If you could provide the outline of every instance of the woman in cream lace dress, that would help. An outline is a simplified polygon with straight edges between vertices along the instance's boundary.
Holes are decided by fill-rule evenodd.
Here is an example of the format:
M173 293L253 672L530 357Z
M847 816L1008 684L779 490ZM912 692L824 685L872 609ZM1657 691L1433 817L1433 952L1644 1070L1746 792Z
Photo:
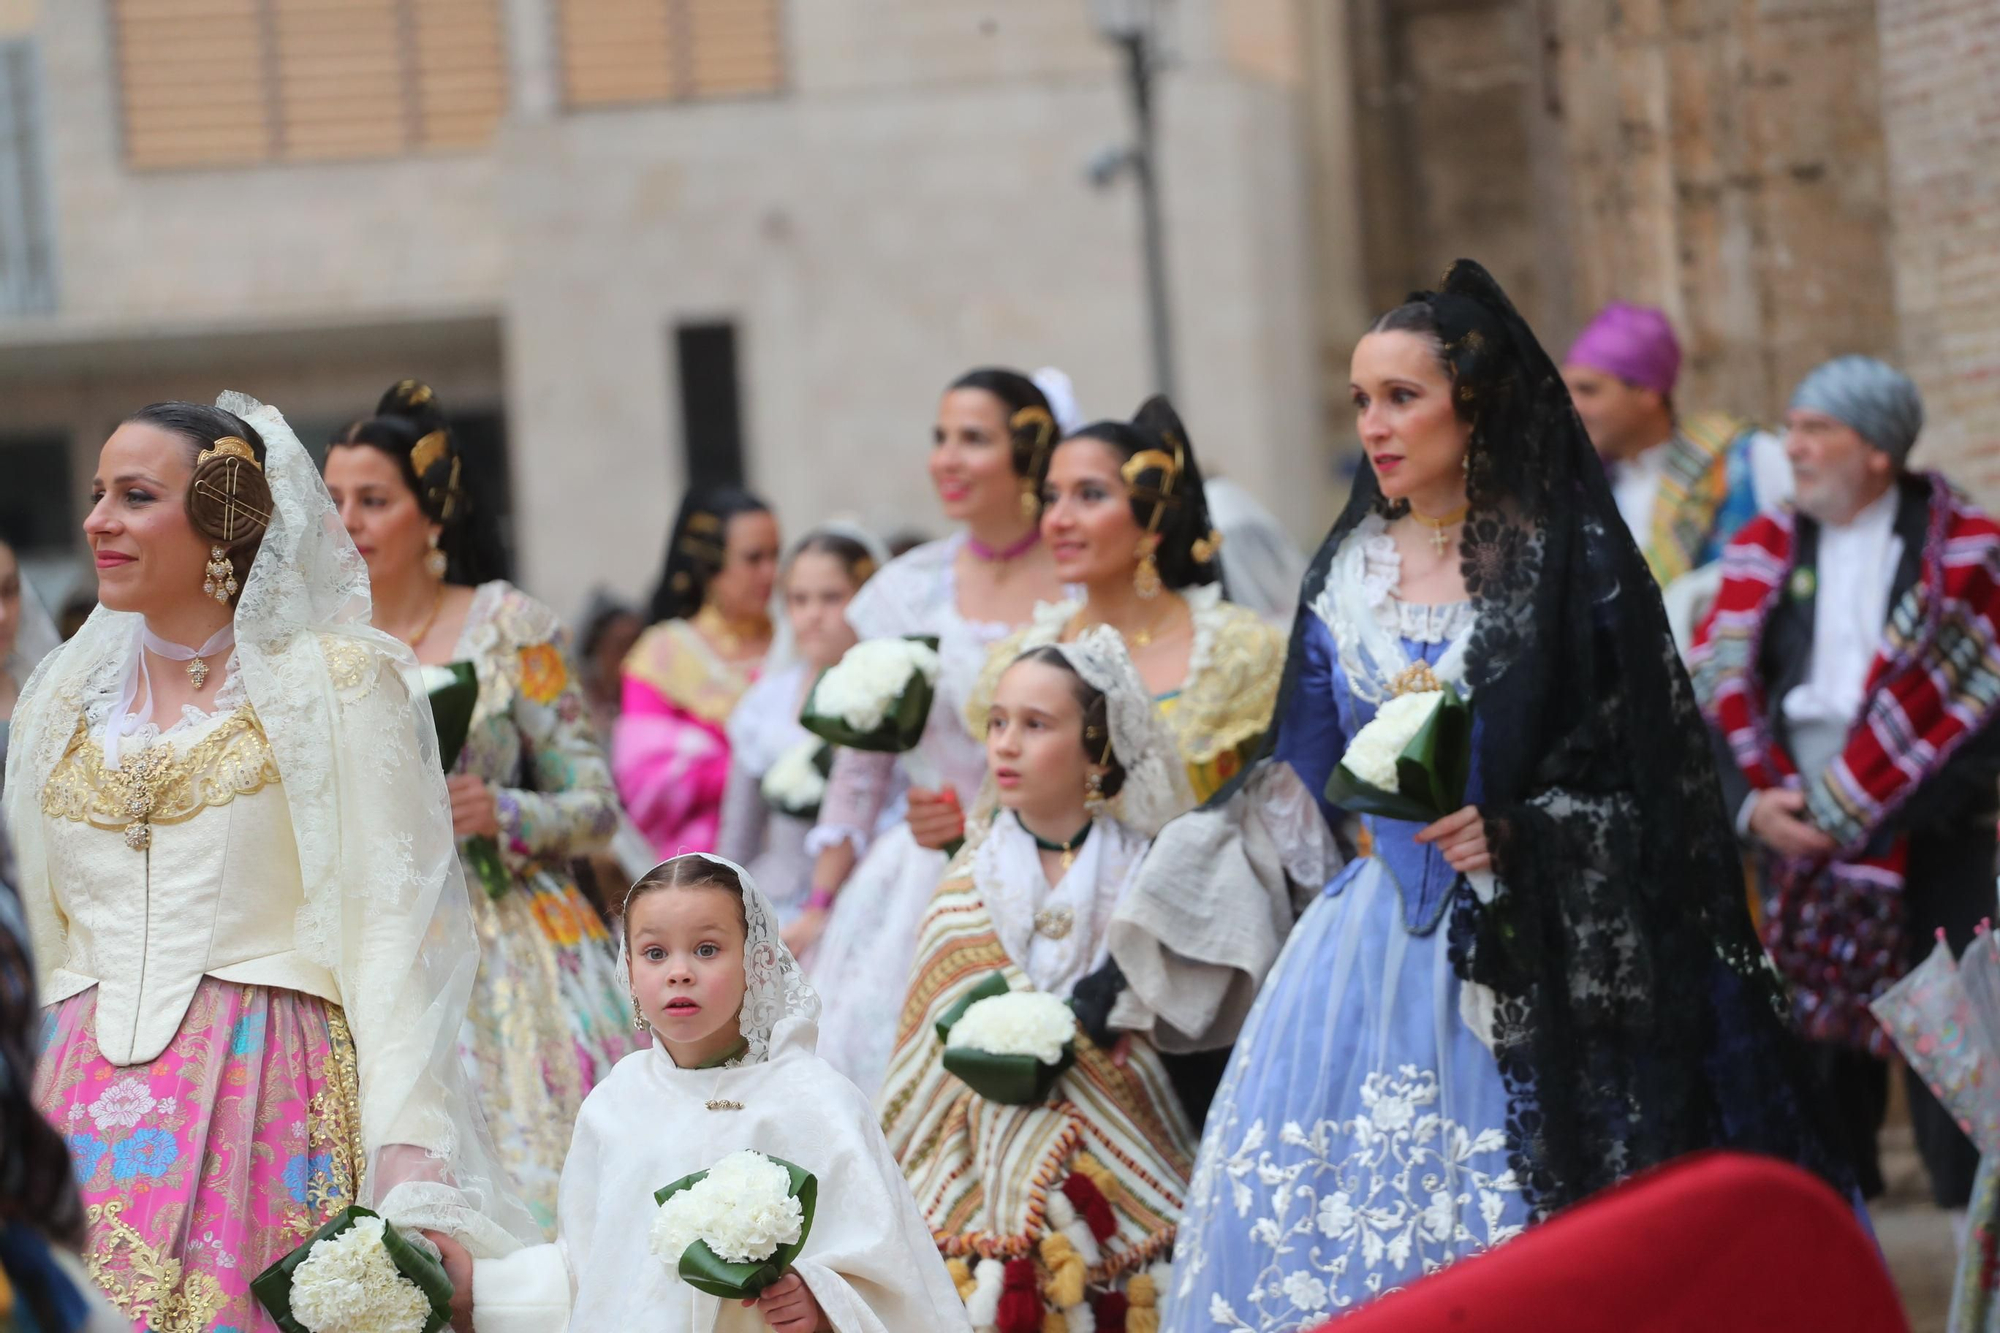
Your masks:
M497 1164L466 1090L455 1046L477 957L428 707L406 687L409 653L369 627L368 580L307 455L275 409L229 394L219 409L164 403L136 413L103 446L88 533L103 602L75 639L37 669L15 714L6 810L47 1008L35 1103L66 1136L87 1211L89 1272L139 1329L271 1329L247 1284L347 1203L368 1203L400 1225L453 1232L478 1252L502 1254L537 1232Z

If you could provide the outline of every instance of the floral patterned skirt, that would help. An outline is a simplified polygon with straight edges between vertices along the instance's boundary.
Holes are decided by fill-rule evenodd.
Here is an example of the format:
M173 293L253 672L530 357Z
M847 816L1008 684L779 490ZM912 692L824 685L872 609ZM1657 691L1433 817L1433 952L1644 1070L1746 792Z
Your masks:
M106 1061L95 1039L95 988L45 1009L33 1100L67 1139L89 1219L89 1275L139 1328L157 1333L246 1333L276 1328L249 1293L249 1282L352 1200L360 1163L357 1069L353 1045L340 1008L297 992L203 978L169 1047L149 1063L120 1067Z
M627 990L617 977L614 945L596 911L570 878L541 871L515 878L509 891L495 900L467 875L482 958L460 1043L461 1056L505 1165L545 1232L553 1236L557 1187L583 1097L618 1061L639 1046Z

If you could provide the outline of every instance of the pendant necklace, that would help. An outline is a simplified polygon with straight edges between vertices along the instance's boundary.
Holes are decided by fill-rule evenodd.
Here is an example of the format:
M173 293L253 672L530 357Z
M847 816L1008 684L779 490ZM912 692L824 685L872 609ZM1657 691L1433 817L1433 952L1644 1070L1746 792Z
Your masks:
M1432 518L1411 507L1409 513L1418 523L1430 530L1429 539L1435 552L1442 558L1448 545L1447 530L1462 523L1469 513L1469 506L1462 506L1453 512L1440 518Z
M1042 851L1060 853L1060 866L1066 873L1074 864L1077 852L1086 843L1093 827L1088 821L1068 842L1057 842L1046 839L1028 829L1038 849Z
M184 663L184 672L197 693L203 689L212 671L205 659L225 652L234 645L234 626L232 621L226 624L198 648L189 648L164 639L147 626L143 630L144 649L163 659Z

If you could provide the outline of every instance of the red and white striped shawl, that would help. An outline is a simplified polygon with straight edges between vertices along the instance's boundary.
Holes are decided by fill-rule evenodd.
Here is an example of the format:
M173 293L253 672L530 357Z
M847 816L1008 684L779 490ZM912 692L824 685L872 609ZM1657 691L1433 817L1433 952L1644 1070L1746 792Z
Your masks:
M1845 749L1806 790L1810 819L1839 845L1830 862L1769 859L1776 902L1765 923L1765 945L1794 988L1800 1019L1809 1036L1888 1050L1866 1005L1904 970L1902 887L1908 849L1903 836L1877 836L1926 781L1993 718L2000 697L2000 527L1937 474L1926 474L1931 493L1920 576L1892 609ZM1776 741L1766 684L1756 671L1768 618L1782 596L1812 597L1811 572L1796 568L1795 515L1784 509L1759 516L1725 549L1721 592L1697 636L1690 663L1704 714L1725 738L1740 770L1753 788L1802 787L1794 762Z

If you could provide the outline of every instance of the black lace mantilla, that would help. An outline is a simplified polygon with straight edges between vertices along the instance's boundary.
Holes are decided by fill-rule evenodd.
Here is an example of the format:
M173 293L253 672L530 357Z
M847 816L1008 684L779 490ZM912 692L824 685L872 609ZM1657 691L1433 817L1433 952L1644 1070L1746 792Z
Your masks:
M1496 1053L1510 1093L1509 1139L1515 1168L1539 1217L1644 1168L1701 1148L1727 1147L1777 1156L1813 1170L1845 1193L1849 1180L1808 1096L1804 1057L1749 921L1742 872L1702 722L1654 581L1617 513L1607 482L1555 367L1492 278L1474 262L1458 261L1439 290L1415 295L1434 310L1458 395L1474 413L1462 573L1478 614L1466 674L1481 721L1480 764L1498 888L1485 905L1461 882L1449 922L1452 964L1462 978L1491 987L1498 1005ZM1383 498L1366 468L1307 577L1301 607L1315 604L1341 542ZM1296 638L1277 718L1286 717L1300 655Z

